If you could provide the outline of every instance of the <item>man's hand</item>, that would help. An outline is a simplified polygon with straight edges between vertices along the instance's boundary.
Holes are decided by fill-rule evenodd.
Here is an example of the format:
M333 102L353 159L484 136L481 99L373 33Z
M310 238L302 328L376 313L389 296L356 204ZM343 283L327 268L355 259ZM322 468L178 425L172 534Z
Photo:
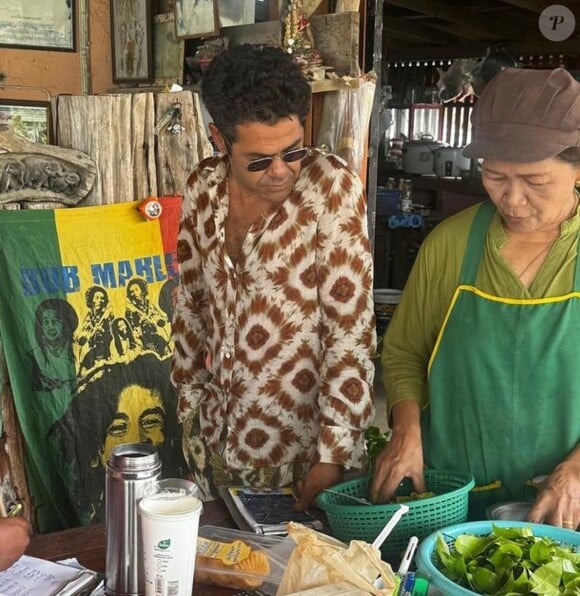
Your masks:
M4 518L0 519L0 570L6 569L19 559L29 544L29 538L31 529L29 523L23 518Z
M298 511L303 511L312 505L318 493L343 481L343 471L341 466L329 463L315 463L308 472L304 481L297 483L298 500L294 508Z

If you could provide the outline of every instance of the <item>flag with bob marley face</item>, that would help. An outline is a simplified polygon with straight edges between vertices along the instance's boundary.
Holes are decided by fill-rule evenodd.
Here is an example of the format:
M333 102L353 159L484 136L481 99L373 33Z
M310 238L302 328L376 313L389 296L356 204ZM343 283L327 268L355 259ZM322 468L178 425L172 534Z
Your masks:
M0 211L0 266L4 276L0 289L0 333L15 405L24 440L27 477L38 531L42 532L104 521L104 486L106 461L113 446L124 443L147 442L156 446L162 459L164 476L185 475L180 433L176 420L176 395L169 378L173 298L177 283L176 247L181 201L180 197L160 198L161 216L151 221L143 217L134 203L51 210Z

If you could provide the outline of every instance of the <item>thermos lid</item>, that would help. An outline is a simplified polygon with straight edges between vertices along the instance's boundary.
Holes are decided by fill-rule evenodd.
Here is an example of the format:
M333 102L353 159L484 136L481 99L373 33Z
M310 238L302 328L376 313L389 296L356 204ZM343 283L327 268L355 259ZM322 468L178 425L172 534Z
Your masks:
M107 464L110 473L130 474L134 473L139 474L143 472L154 473L161 469L161 461L158 453L156 449L152 444L146 443L128 443L115 446L112 449Z

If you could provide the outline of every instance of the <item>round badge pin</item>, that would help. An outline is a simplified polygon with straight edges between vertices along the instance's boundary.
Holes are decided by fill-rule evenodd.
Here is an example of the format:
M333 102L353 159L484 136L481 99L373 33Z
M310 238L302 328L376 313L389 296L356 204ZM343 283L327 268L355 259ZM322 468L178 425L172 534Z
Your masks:
M156 199L151 197L141 202L138 209L141 213L146 219L151 220L157 219L161 216L162 212L162 204Z

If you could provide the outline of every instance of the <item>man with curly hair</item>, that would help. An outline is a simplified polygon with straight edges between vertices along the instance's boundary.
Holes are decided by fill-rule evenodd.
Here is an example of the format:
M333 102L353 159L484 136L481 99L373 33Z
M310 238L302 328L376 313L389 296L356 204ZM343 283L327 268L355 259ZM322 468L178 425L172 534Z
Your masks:
M309 506L320 491L341 481L345 469L362 467L366 459L364 432L374 418L373 384L375 339L372 293L372 261L367 231L366 200L361 180L335 155L323 155L304 146L305 122L310 103L310 88L296 62L280 48L246 45L228 49L213 59L202 80L202 98L214 122L208 126L219 154L200 162L189 178L184 199L178 243L180 283L173 326L174 351L172 377L179 391L179 414L184 424L184 451L192 472L207 500L215 497L219 485L238 484L271 487L295 484L300 495L299 509Z
M112 340L111 324L114 318L107 290L103 286L95 285L88 288L85 293L85 302L88 309L81 327L78 331L75 340L80 348L79 358L80 365L79 369L82 377L95 367L103 364L110 359L111 353L110 348Z

